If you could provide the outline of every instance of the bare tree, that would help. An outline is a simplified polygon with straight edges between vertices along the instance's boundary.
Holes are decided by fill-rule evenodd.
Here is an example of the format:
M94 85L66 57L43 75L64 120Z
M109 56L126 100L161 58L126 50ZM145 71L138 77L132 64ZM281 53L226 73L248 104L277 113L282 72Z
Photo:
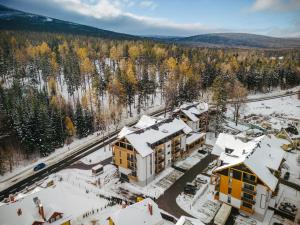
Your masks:
M230 93L231 101L232 99L232 104L234 108L234 119L236 126L237 126L239 115L240 110L243 105L244 104L247 97L247 91L245 87L237 80L235 80L233 84L232 89Z

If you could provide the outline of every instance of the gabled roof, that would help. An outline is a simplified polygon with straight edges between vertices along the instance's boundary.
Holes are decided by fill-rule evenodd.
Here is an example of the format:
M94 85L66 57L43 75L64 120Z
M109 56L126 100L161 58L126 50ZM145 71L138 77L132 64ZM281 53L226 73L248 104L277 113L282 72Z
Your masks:
M282 140L278 139L273 135L264 135L247 142L243 142L242 140L235 136L228 134L223 134L222 132L219 136L213 149L212 154L220 156L220 160L222 161L222 165L216 168L214 171L219 171L226 168L242 163L250 169L254 173L273 191L274 191L279 180L272 174L270 170L278 170L281 163L286 153L281 149ZM226 153L225 150L228 149L232 153Z
M195 102L191 103L185 103L183 104L178 108L173 111L175 113L181 112L187 116L190 120L194 122L199 121L199 118L196 116L198 116L207 111L208 111L208 104L205 102Z
M43 223L46 224L50 224L45 221L39 213L38 208L34 202L33 199L36 197L41 200L41 204L43 205L44 213L46 220L47 220L52 216L54 212L62 213L60 207L55 205L56 199L53 199L53 196L57 196L57 190L50 188L42 189L36 188L37 190L25 195L21 196L14 202L7 203L0 206L0 225L31 225L35 222ZM60 223L64 222L66 218L61 219L63 220L59 220ZM22 213L18 216L18 210L20 209Z
M178 132L189 133L193 130L179 119L175 118L171 118L165 119L147 116L143 116L139 122L129 131L127 127L127 132L123 131L124 127L119 134L118 137L125 137L129 142L142 157L144 157L152 153L153 149L152 150L151 145L165 138Z
M158 225L163 223L163 220L161 216L160 211L157 205L154 201L149 198L147 198L142 201L126 207L127 208L121 209L119 210L110 216L115 225L131 225L135 224L140 225ZM151 205L152 209L152 216L150 213L149 209L149 205Z
M198 140L206 135L206 133L202 132L201 133L197 132L193 132L189 134L186 139L186 144L188 145Z

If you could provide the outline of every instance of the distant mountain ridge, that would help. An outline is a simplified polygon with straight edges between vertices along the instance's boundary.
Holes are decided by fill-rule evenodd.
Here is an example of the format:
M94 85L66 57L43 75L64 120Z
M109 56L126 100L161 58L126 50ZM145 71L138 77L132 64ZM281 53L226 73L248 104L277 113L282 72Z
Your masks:
M124 39L128 40L137 39L141 39L141 37L100 29L93 27L70 22L44 16L28 13L6 7L7 6L0 5L0 30L13 30L26 31L49 32L57 33L74 34L92 36L111 39Z
M300 48L300 38L279 38L253 34L243 33L218 33L204 34L187 37L178 37L154 35L150 36L138 36L115 32L84 25L48 17L24 12L6 7L7 6L0 5L0 30L11 30L28 31L47 32L71 34L91 36L99 37L108 39L127 40L138 40L145 39L167 43L173 43L201 47L223 47L248 48Z
M279 38L261 35L252 34L244 33L213 33L211 34L205 34L192 36L183 38L179 38L171 40L170 41L192 45L199 46L207 46L228 47L238 47L261 48L300 48L300 38Z

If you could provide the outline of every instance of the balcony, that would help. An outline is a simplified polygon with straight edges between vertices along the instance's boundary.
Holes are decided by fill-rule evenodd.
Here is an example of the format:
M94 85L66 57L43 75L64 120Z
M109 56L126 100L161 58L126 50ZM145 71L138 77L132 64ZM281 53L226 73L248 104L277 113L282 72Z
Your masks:
M243 187L242 189L243 191L252 195L256 195L256 191L254 190L252 190L246 187Z
M165 158L163 157L158 157L156 160L158 164L160 164L164 162L165 160Z
M177 153L181 150L181 148L177 146L178 147L175 147L172 151L172 152Z
M246 202L250 203L254 205L256 203L255 200L242 196L242 200Z
M128 157L127 155L127 160L131 162L135 162L136 160L136 158L134 157Z
M256 185L256 181L255 180L251 180L246 178L243 178L243 182L250 183L248 184Z

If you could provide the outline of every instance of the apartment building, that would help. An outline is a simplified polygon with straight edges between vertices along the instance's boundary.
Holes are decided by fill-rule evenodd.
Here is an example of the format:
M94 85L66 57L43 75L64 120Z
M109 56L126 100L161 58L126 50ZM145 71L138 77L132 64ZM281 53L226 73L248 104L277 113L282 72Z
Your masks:
M182 120L190 127L195 131L203 131L203 132L207 131L208 121L208 110L209 108L207 103L205 102L195 102L191 103L187 103L183 104L179 107L173 111L173 116L178 117Z
M211 154L219 155L218 166L212 171L211 182L213 189L214 198L231 205L245 212L256 215L258 219L263 218L268 208L272 196L277 195L278 189L278 179L280 176L280 172L285 153L281 148L281 144L279 139L272 135L266 135L255 138L253 140L247 141L233 135L221 133L218 138Z
M146 116L144 115L134 127L124 127L118 135L118 139L112 144L113 158L113 163L118 167L120 175L122 179L136 183L142 186L146 185L154 179L156 175L162 171L167 167L187 154L187 139L188 141L189 153L191 149L191 144L194 147L201 145L204 141L204 136L205 135L193 132L191 128L181 120L177 118L161 118Z

